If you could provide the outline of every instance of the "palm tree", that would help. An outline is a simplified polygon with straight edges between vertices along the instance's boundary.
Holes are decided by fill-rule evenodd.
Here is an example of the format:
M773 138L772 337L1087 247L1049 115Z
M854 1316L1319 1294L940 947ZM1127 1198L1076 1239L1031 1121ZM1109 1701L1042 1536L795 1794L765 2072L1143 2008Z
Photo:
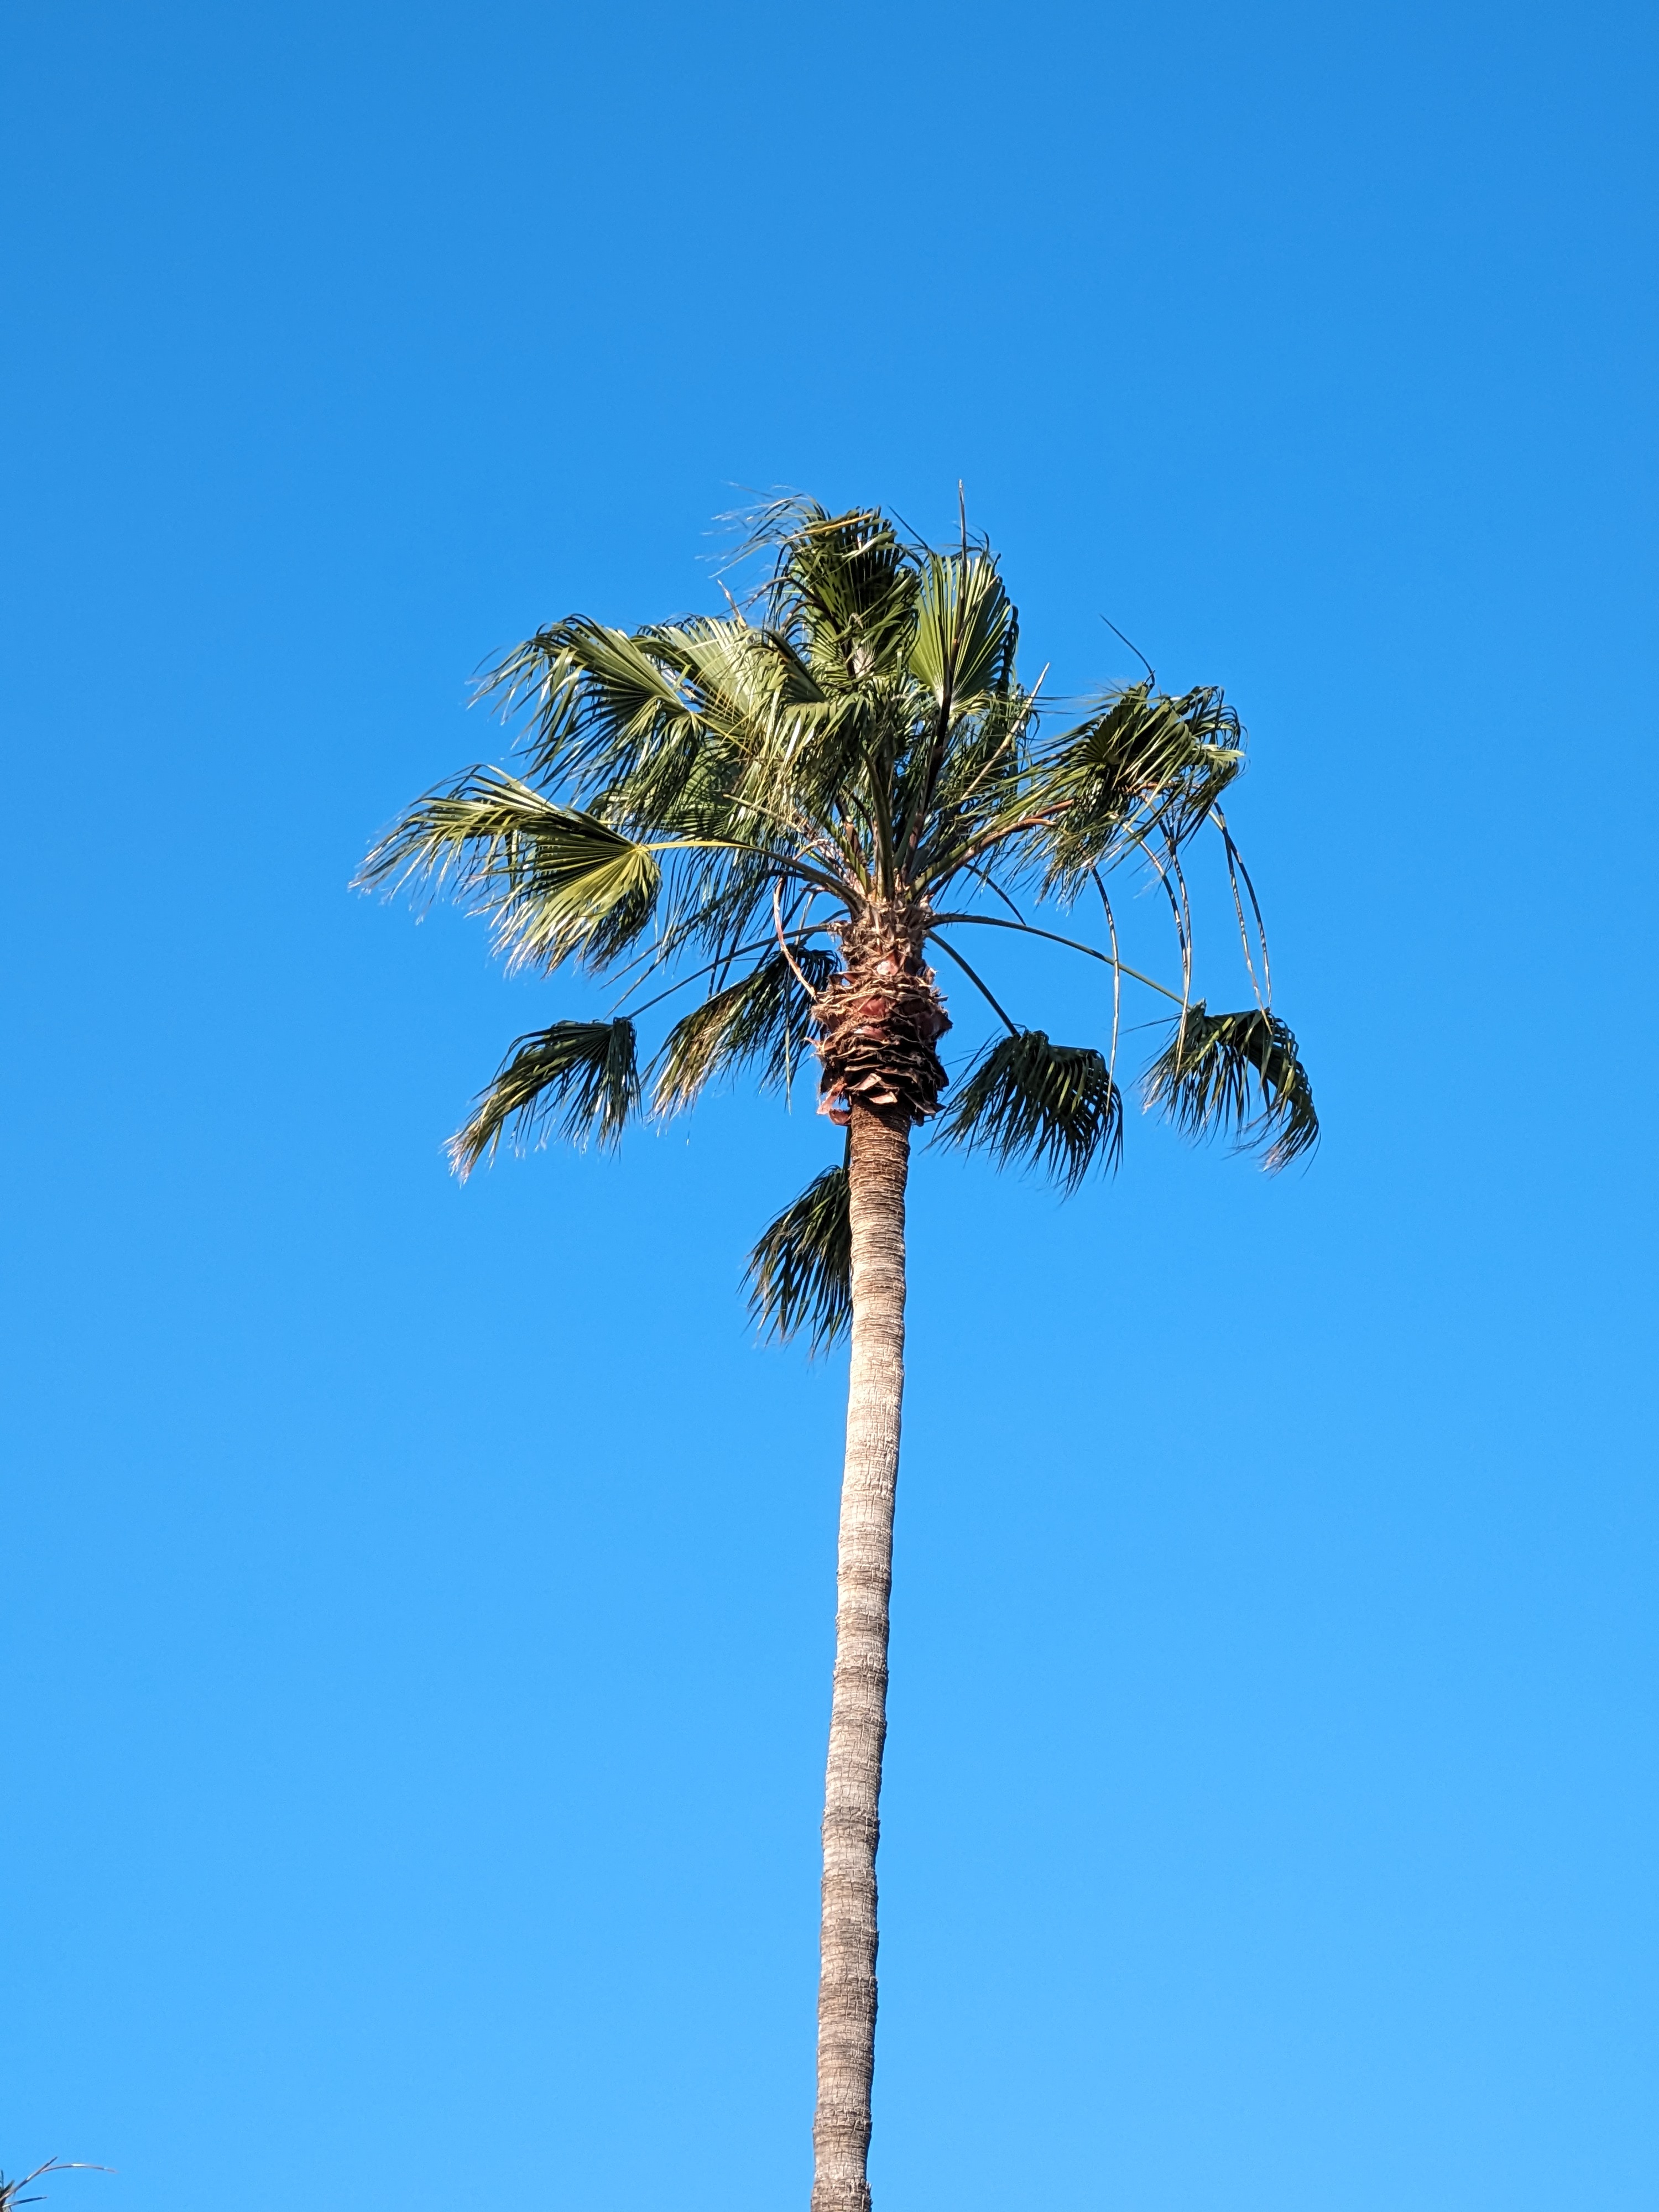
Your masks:
M510 965L582 969L619 989L605 1019L564 1019L517 1041L450 1149L463 1176L509 1135L614 1146L631 1118L683 1111L713 1079L741 1067L786 1092L808 1052L817 1059L821 1113L846 1133L840 1157L769 1227L750 1255L751 1305L765 1327L822 1346L850 1329L850 1369L825 1805L813 2212L865 2212L866 2179L877 1996L877 1845L885 1716L891 1540L904 1371L906 1188L913 1132L939 1116L946 1012L929 955L941 952L988 1006L1000 1030L974 1058L935 1136L1046 1170L1068 1188L1119 1159L1124 1116L1115 1068L1126 983L1165 1009L1163 1045L1142 1075L1145 1097L1194 1134L1225 1130L1277 1169L1315 1144L1318 1123L1293 1035L1272 1011L1259 908L1219 802L1243 765L1243 729L1218 689L1160 693L1151 672L1050 737L1016 670L1018 620L988 545L968 538L942 551L914 542L876 508L836 514L794 499L762 512L745 550L769 558L769 575L744 605L629 632L574 616L540 629L483 678L482 694L526 715L526 775L483 766L416 802L368 857L360 883L447 887L488 916ZM975 931L1018 933L1105 963L1114 1014L1107 1045L1062 1045L1008 1015L960 944ZM1204 829L1216 831L1252 986L1249 1007L1215 1013L1192 996L1193 936L1183 857ZM1109 878L1146 869L1168 897L1179 981L1162 983L1121 961ZM700 986L641 1074L636 1017ZM1067 917L1081 902L1100 911L1104 944L1085 942ZM1045 902L1061 929L1027 919Z

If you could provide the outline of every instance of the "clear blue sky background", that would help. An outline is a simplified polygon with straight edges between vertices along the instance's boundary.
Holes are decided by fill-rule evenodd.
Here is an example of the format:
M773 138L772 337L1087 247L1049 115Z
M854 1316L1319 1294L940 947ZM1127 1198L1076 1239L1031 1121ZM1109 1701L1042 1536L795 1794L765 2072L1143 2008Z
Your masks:
M517 1031L587 1001L504 981L468 922L347 895L368 838L415 792L499 743L465 696L484 655L571 608L627 623L709 603L709 520L745 491L859 498L949 527L959 477L1061 690L1133 673L1108 613L1176 684L1220 681L1250 726L1255 763L1236 807L1328 1135L1311 1170L1272 1182L1145 1121L1116 1182L1076 1200L925 1156L914 1205L914 1378L902 1490L886 1841L877 2200L884 2212L1588 2212L1651 2207L1659 2154L1652 1011L1656 33L1638 6L560 6L56 1L13 11L3 58L8 272L4 2161L100 2158L121 2170L64 2183L74 2212L275 2212L296 2203L768 2212L804 2202L842 1369L751 1346L737 1288L761 1224L830 1154L824 1124L738 1097L601 1159L507 1160L464 1190L440 1143ZM1039 1022L1098 1033L1100 993L1060 966L1000 971Z

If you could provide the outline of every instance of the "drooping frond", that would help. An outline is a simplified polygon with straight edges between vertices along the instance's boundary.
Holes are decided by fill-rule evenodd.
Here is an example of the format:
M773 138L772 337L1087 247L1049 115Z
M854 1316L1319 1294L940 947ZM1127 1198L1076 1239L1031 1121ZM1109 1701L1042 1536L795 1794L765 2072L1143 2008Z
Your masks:
M844 1164L825 1170L769 1225L751 1252L747 1267L750 1311L764 1333L783 1342L805 1329L814 1352L826 1348L848 1328L851 1317L851 1241L848 1170Z
M554 1125L559 1136L580 1146L592 1140L603 1148L613 1148L641 1097L634 1024L626 1017L606 1022L562 1022L518 1039L466 1124L449 1142L451 1162L463 1178L509 1133L520 1148Z
M724 1070L757 1061L763 1087L787 1085L811 1047L811 1000L827 986L835 969L834 957L822 950L803 946L787 956L780 948L737 981L714 992L671 1030L653 1071L653 1111L666 1116L689 1107L708 1082Z
M1231 1132L1240 1150L1265 1143L1264 1167L1274 1173L1318 1143L1319 1127L1309 1079L1298 1058L1296 1037L1279 1018L1257 1008L1211 1016L1200 1000L1178 1021L1170 1043L1148 1070L1145 1080L1146 1104L1159 1107L1191 1136Z
M551 967L573 956L601 965L636 939L652 919L660 884L660 868L652 852L583 811L554 803L521 781L495 769L475 768L452 787L427 794L414 804L368 856L356 881L365 886L424 883L435 890L448 886L491 921L497 944L515 965L531 963Z
M1093 1048L1056 1046L1040 1030L1024 1030L996 1039L981 1055L939 1131L942 1139L989 1150L1001 1164L1018 1158L1032 1161L1070 1189L1078 1188L1093 1164L1115 1170L1121 1150L1122 1100L1103 1056Z

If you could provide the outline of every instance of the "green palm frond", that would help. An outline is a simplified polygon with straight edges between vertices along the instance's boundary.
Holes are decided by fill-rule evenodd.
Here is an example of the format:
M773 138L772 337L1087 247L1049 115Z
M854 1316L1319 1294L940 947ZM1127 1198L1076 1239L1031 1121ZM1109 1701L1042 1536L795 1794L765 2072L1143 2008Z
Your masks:
M583 838L537 852L535 864L498 908L494 917L497 944L507 951L510 967L535 963L552 969L572 957L600 969L636 942L651 922L661 881L659 863L648 848L617 837L607 851L594 839Z
M434 892L451 887L465 896L500 870L512 871L516 856L539 834L561 829L569 811L522 781L494 768L474 767L451 785L427 793L412 804L371 849L352 881L356 889L395 889L416 883Z
M508 1132L520 1148L555 1123L558 1135L579 1146L594 1141L603 1149L614 1147L641 1098L634 1024L625 1017L607 1022L562 1022L518 1039L466 1124L449 1142L452 1164L464 1179Z
M932 696L944 728L958 712L988 691L1005 668L1008 638L1015 614L991 554L973 550L961 554L928 555L917 605L915 633L909 657L909 669Z
M1040 1030L1024 1030L997 1039L981 1054L939 1131L940 1140L988 1149L1002 1164L1018 1158L1030 1160L1072 1190L1079 1185L1093 1164L1115 1170L1121 1150L1122 1099L1104 1057L1093 1048L1056 1046Z
M651 921L660 886L660 868L653 853L585 811L552 802L529 785L496 769L475 768L453 787L426 794L413 805L367 857L356 881L365 887L422 884L434 891L447 886L491 920L497 944L515 965L534 963L551 967L573 956L601 965L637 939Z
M1198 827L1243 764L1243 733L1237 715L1218 689L1203 686L1177 698L1157 693L1145 682L1118 693L1099 714L1045 744L1033 765L1030 783L1006 802L1012 815L1042 817L1025 845L1043 868L1047 887L1063 897L1072 896L1095 868L1111 866L1123 852L1153 835L1177 847Z
M844 1164L824 1171L769 1225L751 1252L747 1267L750 1311L764 1333L782 1342L805 1330L814 1352L826 1348L849 1328L851 1317L851 1240L848 1170Z
M780 948L738 981L716 991L671 1029L653 1070L653 1111L665 1116L685 1109L716 1074L745 1063L758 1061L762 1088L787 1085L811 1046L811 1000L827 986L836 968L832 956L819 949L802 948L787 955Z
M784 501L763 512L749 540L749 550L776 547L775 565L765 596L773 626L803 641L806 658L820 682L837 689L859 684L875 673L901 665L914 627L920 580L915 560L878 509L856 509L834 516L811 501Z
M577 615L549 625L517 647L480 679L478 696L494 701L504 714L526 705L531 715L530 752L534 772L544 780L569 777L580 789L597 788L637 770L642 759L684 744L699 734L696 708L682 678L670 631L647 629L634 635Z
M739 617L708 619L659 633L675 642L688 678L694 683L699 697L737 722L740 730L750 729L779 710L823 702L826 693L788 635L774 629L754 626Z
M1263 1166L1274 1173L1317 1145L1319 1127L1309 1079L1298 1057L1296 1037L1284 1022L1260 1008L1211 1016L1200 1000L1177 1023L1170 1043L1149 1067L1144 1082L1147 1105L1161 1107L1177 1125L1194 1137L1231 1130L1240 1150L1266 1143Z

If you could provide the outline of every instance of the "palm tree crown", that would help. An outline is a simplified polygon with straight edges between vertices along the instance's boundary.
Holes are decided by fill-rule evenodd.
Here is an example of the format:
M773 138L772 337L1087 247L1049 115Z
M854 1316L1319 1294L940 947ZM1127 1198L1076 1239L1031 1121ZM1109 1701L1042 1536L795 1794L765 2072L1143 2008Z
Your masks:
M763 512L747 549L771 553L771 574L747 607L626 632L576 616L550 624L505 657L480 688L507 709L528 708L526 776L481 766L411 806L365 861L361 884L447 886L488 915L509 963L553 970L568 963L621 987L608 1019L562 1021L518 1040L450 1148L463 1175L509 1134L614 1144L632 1116L682 1111L716 1075L747 1066L767 1088L787 1087L809 1050L820 1062L821 1111L844 1126L854 1102L911 1127L935 1117L948 1079L937 1048L950 1024L927 957L937 947L986 996L1002 1030L973 1060L938 1127L942 1139L1037 1164L1068 1188L1119 1158L1124 1119L1117 1070L1122 984L1149 990L1168 1015L1162 1046L1141 1075L1145 1097L1194 1134L1225 1130L1279 1169L1316 1143L1319 1127L1293 1034L1272 1010L1255 894L1219 806L1245 756L1237 713L1210 686L1170 696L1146 680L1106 694L1084 718L1044 735L1036 693L1017 677L1018 616L988 546L968 540L943 551L911 543L876 508L836 514L793 500ZM750 1259L755 1307L776 1333L828 1340L848 1321L846 1174L823 1174L765 1232ZM960 949L961 932L988 927L1068 946L1111 969L1114 1014L1106 1045L1061 1046L1011 1018ZM1214 830L1240 927L1254 1003L1221 1013L1191 998L1192 929L1183 861L1193 839ZM1164 984L1121 962L1108 878L1125 866L1150 872L1167 894L1179 977ZM635 1017L701 985L701 1000L674 1022L642 1074ZM1100 912L1103 945L1029 921L1031 907L1071 909L1084 899Z

